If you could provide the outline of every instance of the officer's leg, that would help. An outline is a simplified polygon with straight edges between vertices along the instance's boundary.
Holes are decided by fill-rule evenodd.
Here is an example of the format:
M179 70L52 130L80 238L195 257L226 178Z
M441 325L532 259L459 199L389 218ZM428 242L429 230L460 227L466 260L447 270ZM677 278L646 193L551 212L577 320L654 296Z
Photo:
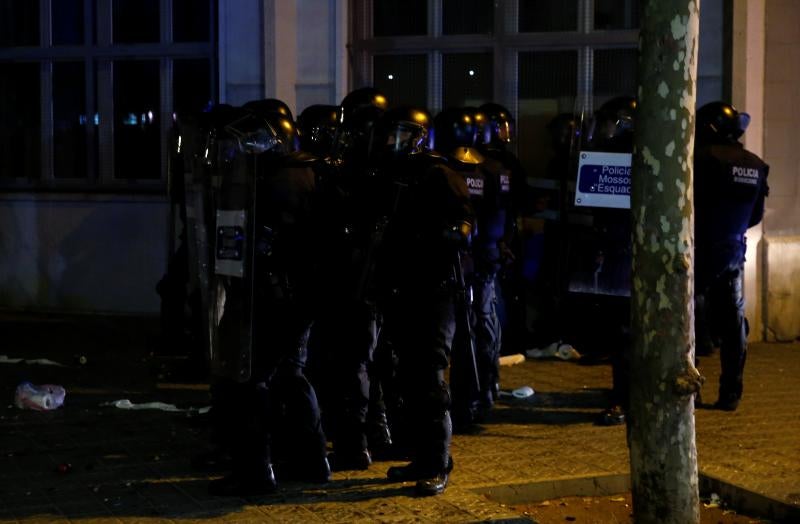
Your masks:
M747 348L747 330L744 312L744 301L742 283L742 269L724 272L713 284L714 315L720 337L721 377L720 375L719 398L714 407L731 411L737 408L743 389L743 372L745 364Z
M366 430L369 450L373 458L382 459L389 458L393 453L392 433L390 429L388 416L387 399L391 399L392 389L391 383L394 372L392 348L386 337L379 331L378 341L372 358L368 364L369 388L369 403L367 415Z
M407 411L403 403L402 394L401 374L399 370L399 352L404 343L404 337L409 333L404 327L403 322L408 320L401 314L397 314L396 304L391 307L385 307L382 314L382 325L379 340L372 363L372 372L370 385L372 389L374 376L379 377L374 386L379 387L388 427L388 432L376 426L372 427L381 433L370 438L370 452L376 451L373 447L373 441L380 441L388 434L390 441L389 449L381 449L378 445L379 454L386 452L382 458L404 459L409 457L411 446L411 435L415 432L408 422Z
M499 381L499 363L501 332L496 309L497 298L496 294L495 275L491 274L482 275L477 279L474 296L476 319L475 327L476 355L481 388L479 403L479 408L488 410L492 407Z
M235 444L235 436L234 429L237 422L235 414L237 398L236 393L236 382L226 378L215 378L210 386L211 406L208 416L211 432L211 449L192 458L192 468L208 472L226 471L230 469L231 451Z
M388 472L389 479L397 481L417 480L416 491L421 495L434 495L444 491L452 465L449 449L452 436L452 426L449 414L450 394L444 375L455 330L454 306L450 294L442 290L439 295L432 298L417 318L411 317L407 325L413 334L409 339L404 340L399 365L403 389L403 398L413 419L412 423L415 430L415 443L411 465L390 468Z
M601 413L597 423L601 425L616 425L625 423L625 412L628 406L630 383L630 363L631 340L629 321L630 313L630 300L626 297L619 297L599 302L604 312L603 318L604 330L597 331L605 340L606 350L611 354L612 374L612 388L609 399L609 407Z
M707 356L713 354L714 343L709 323L709 315L710 301L704 293L696 293L694 302L695 310L695 344L696 348L695 352L696 356Z
M366 418L369 401L370 385L367 368L368 363L371 359L377 340L377 325L376 316L373 308L364 304L351 304L340 318L341 322L339 327L342 333L341 346L337 348L341 353L335 357L334 366L338 397L335 403L332 440L334 447L332 465L336 470L357 469L365 469L372 463L367 449Z
M228 477L212 481L209 486L209 491L212 495L225 496L242 496L269 493L277 489L271 462L271 448L270 437L271 429L270 390L268 382L249 382L232 386L231 394L235 401L230 406L236 423L231 429L237 437L236 445L232 449L232 473Z
M310 482L323 483L330 480L330 471L326 454L326 440L322 427L321 414L315 390L303 372L310 326L300 321L295 330L289 330L283 343L286 353L278 365L272 382L276 400L272 408L280 413L281 425L274 429L283 444L283 455L284 463L279 472L279 477Z

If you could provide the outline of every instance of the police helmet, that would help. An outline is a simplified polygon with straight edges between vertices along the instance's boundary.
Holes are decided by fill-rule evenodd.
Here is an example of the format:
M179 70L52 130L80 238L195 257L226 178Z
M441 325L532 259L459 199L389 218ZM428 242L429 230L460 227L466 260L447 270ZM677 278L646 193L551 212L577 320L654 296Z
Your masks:
M637 104L635 98L628 96L618 96L604 103L596 112L588 133L588 140L595 149L617 151L628 151L632 150L635 115Z
M278 99L269 98L267 99L253 100L245 103L242 107L247 110L257 115L266 115L272 113L279 113L290 120L294 120L292 112L286 103Z
M488 145L497 146L510 143L514 139L515 127L515 121L510 111L502 105L495 103L486 103L479 107L479 111L483 114L486 120L483 131L480 137L481 143Z
M388 100L384 94L378 90L372 87L365 87L354 90L347 94L341 102L341 123L348 125L348 120L363 109L371 107L377 109L380 114L388 108Z
M486 114L477 107L465 107L464 109L472 118L476 127L476 137L473 145L480 145L488 143L489 141L490 128Z
M375 155L405 156L426 151L430 148L429 139L429 131L431 123L431 116L423 107L405 106L392 109L384 113L376 123L371 137L370 154Z
M375 123L379 120L383 113L381 109L370 106L366 106L357 110L350 115L345 122L341 123L337 131L333 149L333 157L341 161L359 161L368 154L370 138Z
M242 113L238 118L227 125L224 129L238 141L239 146L242 151L253 154L269 153L274 154L287 154L297 150L297 133L295 124L291 119L281 112L269 112L253 111L242 107Z
M436 150L444 154L451 153L456 147L471 147L475 145L479 128L474 113L466 108L449 108L440 112L434 119L434 145Z
M706 104L696 111L696 123L697 141L702 142L718 141L729 142L735 142L742 136L750 121L750 114L737 111L732 105L721 101L717 101Z
M331 154L340 118L340 106L316 104L305 108L297 118L297 126L300 142L300 148L305 151L321 157Z

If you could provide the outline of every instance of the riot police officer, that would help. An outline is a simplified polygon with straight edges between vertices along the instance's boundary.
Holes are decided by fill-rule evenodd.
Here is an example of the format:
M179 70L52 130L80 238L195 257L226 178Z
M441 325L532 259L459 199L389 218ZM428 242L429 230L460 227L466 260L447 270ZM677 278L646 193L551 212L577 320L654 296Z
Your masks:
M487 187L493 190L487 196L492 199L491 214L486 217L487 225L483 227L484 244L489 246L486 270L494 275L491 293L495 302L502 301L506 316L505 329L499 323L495 330L498 335L494 357L491 361L491 374L487 377L494 398L498 390L499 374L497 360L501 350L500 340L507 346L521 349L527 334L525 319L525 295L522 283L522 253L521 240L516 230L516 220L526 200L525 193L527 185L525 171L516 155L509 148L514 139L515 121L509 110L500 104L486 103L478 108L478 114L482 116L476 146L486 159L482 165L489 175L490 182ZM501 293L495 291L499 285Z
M495 278L500 262L500 248L498 244L504 238L505 208L501 204L501 195L509 192L510 180L506 180L506 192L501 193L501 176L510 176L498 165L494 168L487 166L487 159L474 147L480 127L481 114L471 108L449 108L439 113L434 120L435 148L449 159L448 165L465 180L476 216L476 233L472 241L467 279L473 299L470 305L470 325L466 327L464 336L473 339L459 337L457 348L452 360L451 385L453 396L452 418L455 432L469 431L479 415L479 411L490 407L493 402L493 389L498 380L497 361L499 355L500 329L495 307Z
M587 352L594 351L611 358L613 384L607 409L602 411L597 422L602 425L624 424L629 392L628 355L630 347L630 288L632 256L630 210L621 208L591 207L592 224L590 229L581 231L570 239L573 256L570 265L568 306L569 316L562 314L562 318L585 318L587 323L577 345ZM592 151L630 154L632 150L636 100L628 96L618 96L604 103L595 113L588 130L586 148ZM564 326L563 331L568 332L570 327Z
M398 356L398 378L402 392L405 422L413 430L410 465L389 468L387 475L393 481L416 481L416 492L421 495L434 495L445 491L452 466L450 454L451 429L449 388L444 376L452 346L455 329L454 274L460 251L471 232L474 218L464 178L447 168L442 158L430 152L427 145L430 116L423 108L406 107L389 110L376 124L372 139L371 160L378 168L377 176L384 189L375 197L385 210L386 219L376 271L377 291L385 321L385 331L392 340Z
M229 382L227 401L214 407L229 412L231 425L228 429L236 443L232 450L232 474L212 482L208 490L215 495L243 495L269 493L277 487L272 458L279 455L285 460L278 470L278 478L323 482L331 480L316 394L303 373L307 340L312 321L314 289L312 276L316 274L314 200L315 175L313 169L314 157L295 152L296 138L294 123L282 113L251 107L225 126L226 135L221 156L228 165L218 171L222 179L218 196L214 249L216 290L223 309L214 312L218 322L215 339L218 372L235 371ZM246 359L248 347L252 349L250 358Z
M738 407L743 391L743 374L747 351L747 322L745 318L742 280L746 246L745 234L748 228L757 225L762 220L765 198L768 194L767 178L769 167L756 155L746 150L738 140L744 132L750 120L749 114L738 111L728 103L718 101L706 104L697 111L694 163L695 227L695 294L699 312L698 325L700 331L709 327L720 340L721 373L718 399L713 406L718 409L732 411Z
M322 370L316 379L324 389L323 410L333 445L331 464L334 470L367 469L372 462L367 435L366 421L370 395L368 367L377 343L378 331L378 313L370 290L374 265L373 234L380 216L372 197L375 178L366 165L371 128L387 106L386 98L374 88L360 88L350 93L342 100L340 110L341 120L336 132L332 158L328 164L330 171L324 190L325 222L319 226L323 232L321 248L326 257L321 286L323 290L320 315L314 329L314 347L315 369Z

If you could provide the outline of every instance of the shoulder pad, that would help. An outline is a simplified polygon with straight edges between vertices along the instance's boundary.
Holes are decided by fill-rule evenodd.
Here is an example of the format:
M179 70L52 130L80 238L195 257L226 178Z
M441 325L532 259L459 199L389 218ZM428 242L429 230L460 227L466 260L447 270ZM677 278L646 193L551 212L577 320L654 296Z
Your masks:
M452 154L453 159L460 163L474 165L484 163L484 157L477 149L470 147L458 147Z

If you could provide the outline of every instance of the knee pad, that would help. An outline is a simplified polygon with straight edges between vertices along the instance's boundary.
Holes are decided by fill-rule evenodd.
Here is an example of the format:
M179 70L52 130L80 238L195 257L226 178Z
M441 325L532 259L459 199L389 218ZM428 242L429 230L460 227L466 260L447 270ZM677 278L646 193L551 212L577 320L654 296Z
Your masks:
M433 384L423 396L421 409L425 411L430 417L440 418L447 412L450 406L451 402L450 392L447 383L442 380Z

